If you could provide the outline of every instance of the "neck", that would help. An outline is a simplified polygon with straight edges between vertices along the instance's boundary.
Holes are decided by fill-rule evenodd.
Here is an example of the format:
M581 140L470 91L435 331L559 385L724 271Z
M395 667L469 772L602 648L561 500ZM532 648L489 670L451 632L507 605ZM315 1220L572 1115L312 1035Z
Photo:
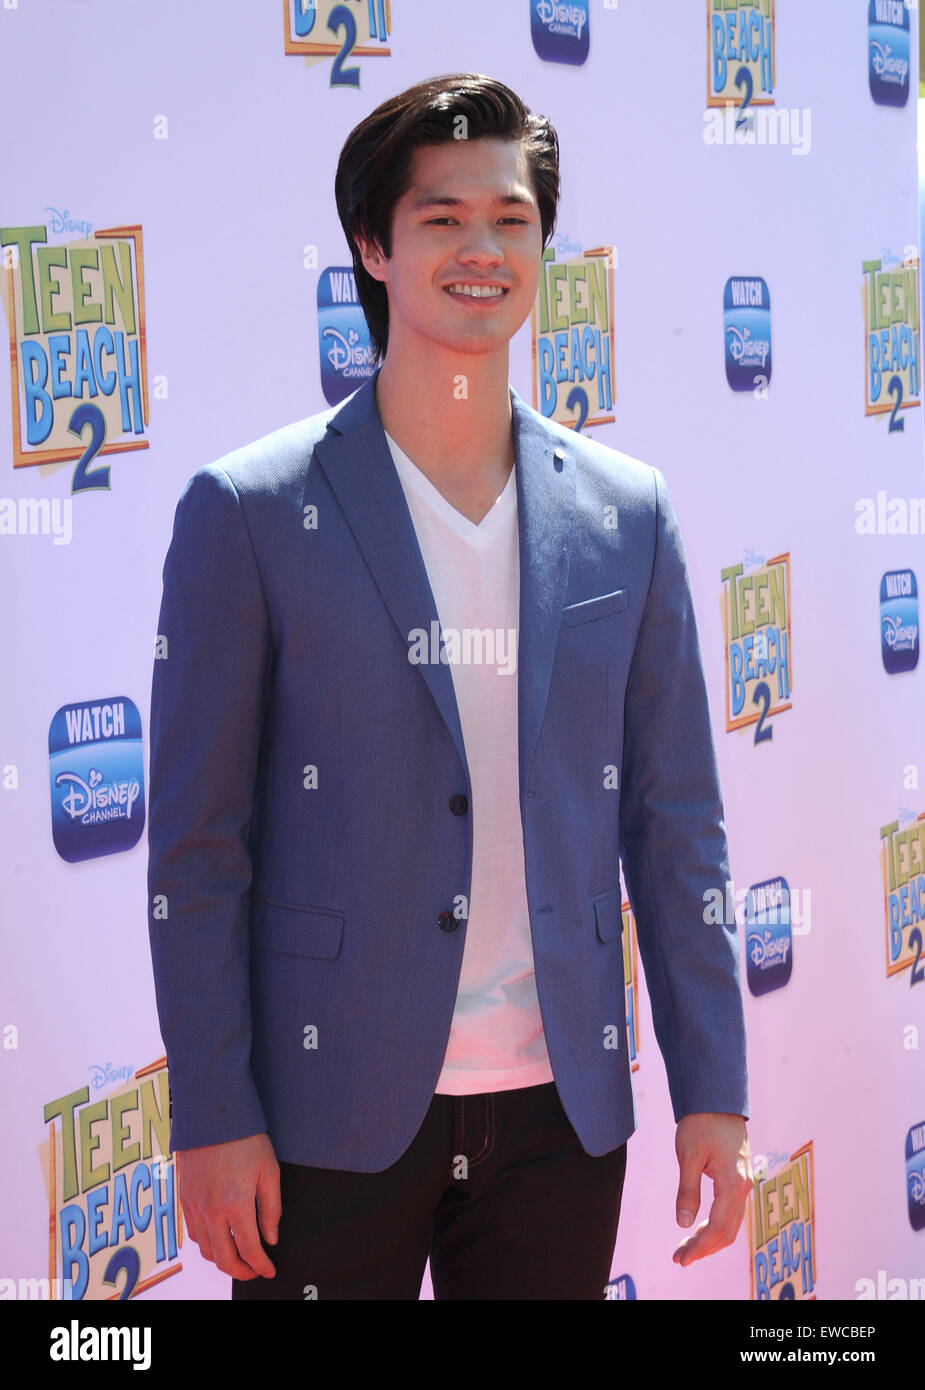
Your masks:
M391 340L376 383L376 401L384 428L420 468L438 470L443 477L475 480L475 476L503 465L510 467L514 461L512 413L508 382L509 357L507 344L495 353L463 353L443 351L431 342L409 343L395 342Z

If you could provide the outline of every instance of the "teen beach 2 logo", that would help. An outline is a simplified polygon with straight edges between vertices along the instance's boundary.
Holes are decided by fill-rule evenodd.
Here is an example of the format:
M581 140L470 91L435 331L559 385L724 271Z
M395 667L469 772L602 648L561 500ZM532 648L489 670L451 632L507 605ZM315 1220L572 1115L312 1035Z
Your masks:
M531 314L533 408L549 419L576 430L612 421L615 395L613 324L615 250L609 245L582 251L561 237L559 247L548 246L542 255L538 292ZM561 260L564 245L570 248Z
M923 956L923 929L925 925L925 811L914 817L907 813L880 829L881 846L880 853L883 887L886 942L886 973L889 978L909 969L909 983L912 988L925 981L925 960Z
M302 55L306 66L313 66L331 57L330 86L360 87L360 68L348 61L353 58L386 57L391 55L388 41L392 26L390 0L367 0L366 4L344 4L342 0L284 0L284 52L288 55Z
M746 575L742 562L721 570L723 589L720 601L724 634L725 652L726 730L730 731L755 725L755 744L772 738L773 728L765 721L791 707L792 678L791 627L791 598L789 553L782 553L767 560L761 559L754 569Z
M751 1297L758 1301L815 1299L816 1263L814 1220L814 1190L813 1145L810 1141L788 1157L770 1177L765 1163L755 1162L755 1185L749 1196L746 1220L749 1236Z
M775 75L774 49L775 27L774 0L707 0L708 85L707 90L707 107L723 107L733 102L741 108L737 126L749 118L743 114L752 106L773 104Z
M50 1205L47 1219L49 1275L66 1300L129 1299L181 1270L178 1253L184 1237L175 1160L169 1149L170 1124L167 1061L163 1058L131 1074L91 1102L88 1085L44 1104L44 1119L50 1133L38 1150Z
M9 327L12 401L13 468L77 461L70 491L110 490L111 468L92 461L103 454L148 448L146 429L149 420L142 231L138 225L96 230L77 241L48 245L47 226L0 227L6 273L0 273L0 290Z
M865 345L865 416L889 414L889 432L904 431L904 421L899 411L921 405L919 300L919 259L915 248L908 247L901 259L889 251L862 264L864 279L862 291Z

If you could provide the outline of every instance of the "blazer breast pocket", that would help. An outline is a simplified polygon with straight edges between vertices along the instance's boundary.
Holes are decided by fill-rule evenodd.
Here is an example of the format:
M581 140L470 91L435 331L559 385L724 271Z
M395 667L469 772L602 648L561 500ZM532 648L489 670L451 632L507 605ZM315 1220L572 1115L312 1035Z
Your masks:
M289 904L251 894L250 932L252 944L259 948L292 955L321 959L335 959L340 951L344 925L344 914L333 910Z
M613 615L626 609L628 601L628 590L624 588L568 605L562 611L561 627L563 628Z

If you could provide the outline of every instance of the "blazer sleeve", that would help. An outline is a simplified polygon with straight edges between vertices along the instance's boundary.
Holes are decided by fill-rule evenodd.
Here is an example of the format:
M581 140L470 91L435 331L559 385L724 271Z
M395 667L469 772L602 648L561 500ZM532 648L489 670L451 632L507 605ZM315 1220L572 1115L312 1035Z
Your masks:
M238 494L230 477L218 464L207 465L192 476L179 499L165 565L151 697L148 844L148 927L160 1027L167 1054L171 1099L171 1146L175 1151L223 1142L266 1131L267 1123L250 1070L251 1032L249 944L249 892L252 876L249 837L265 699L272 653L267 606Z
M735 922L719 925L708 911L711 890L719 890L725 906L729 859L715 748L683 542L662 473L655 468L655 548L650 584L629 672L625 700L623 768L620 807L620 849L624 878L635 919L657 1040L665 1062L675 1121L687 1113L718 1112L748 1115L745 1026Z

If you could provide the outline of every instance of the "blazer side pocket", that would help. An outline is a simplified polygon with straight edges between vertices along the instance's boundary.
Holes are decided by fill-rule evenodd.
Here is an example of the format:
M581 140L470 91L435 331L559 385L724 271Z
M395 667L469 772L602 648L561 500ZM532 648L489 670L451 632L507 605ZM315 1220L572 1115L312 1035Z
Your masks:
M606 617L626 609L628 601L628 590L625 588L568 605L562 611L561 627L563 628L588 621Z
M344 925L344 914L333 910L284 903L251 894L250 930L252 943L259 948L292 955L321 959L335 959L340 951Z
M623 931L622 898L621 889L617 887L595 896L593 900L597 934L602 943L621 938Z

